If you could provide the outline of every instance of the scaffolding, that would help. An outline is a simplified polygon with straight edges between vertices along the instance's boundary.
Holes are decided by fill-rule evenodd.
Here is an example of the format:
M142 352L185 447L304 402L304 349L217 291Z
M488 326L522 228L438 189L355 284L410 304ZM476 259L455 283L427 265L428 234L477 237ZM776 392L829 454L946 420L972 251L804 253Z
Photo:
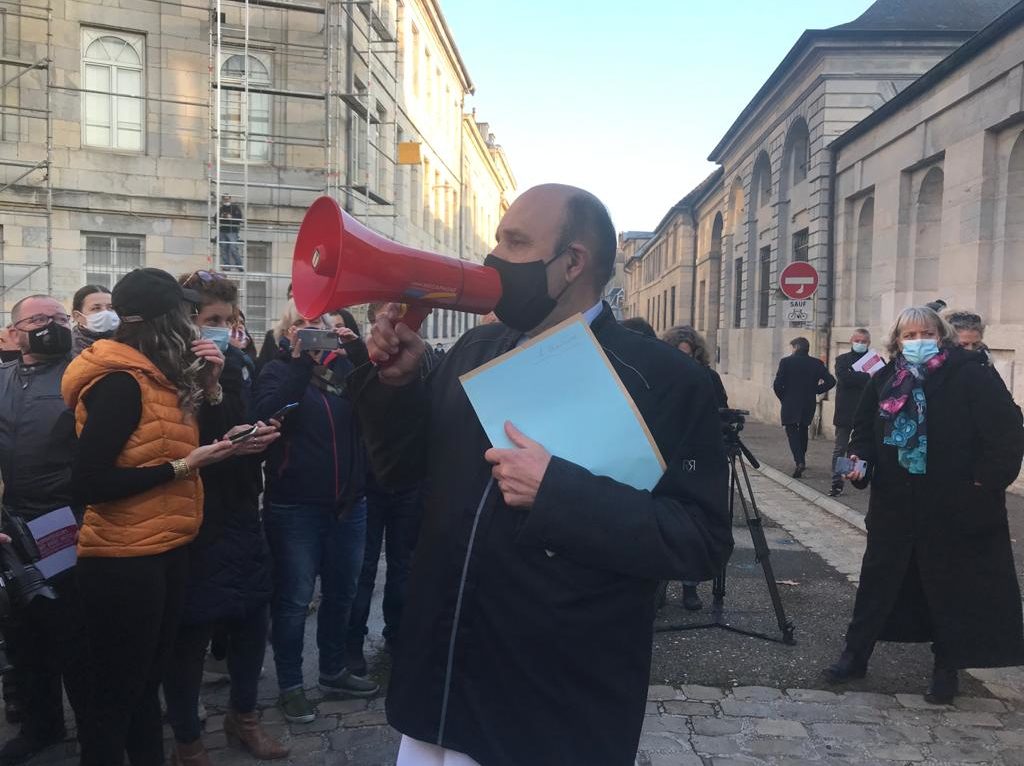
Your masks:
M238 277L243 307L263 295L273 304L266 285L288 278L273 269L272 260L261 253L256 258L252 246L258 236L293 238L299 222L281 215L282 208L306 208L318 195L329 194L348 212L384 234L394 237L397 210L386 190L394 187L397 145L399 47L388 0L322 0L316 3L281 0L215 0L211 1L208 195L209 264ZM298 135L302 127L287 124L280 132L254 130L255 103L266 104L271 97L283 99L287 115L293 102L317 103L322 111L322 128L316 138ZM311 66L316 59L323 72L321 88L272 87L253 54L269 44L287 60L294 59ZM289 17L299 14L320 19L320 33L301 41L291 38ZM295 166L277 161L297 148L320 152L316 168ZM253 11L279 15L279 30L254 27ZM284 34L284 42L260 36ZM296 184L295 174L303 174L306 180Z
M6 319L14 294L35 292L52 292L53 212L52 170L54 145L53 122L53 37L52 28L53 14L51 0L0 0L0 134L5 151L0 152L0 213L15 213L21 220L28 217L43 218L46 237L39 248L42 258L34 260L6 257L6 241L0 243L0 318ZM41 52L36 44L33 56L22 57L23 28L29 25L43 26L45 44ZM21 150L23 136L37 135L41 126L45 132L42 150ZM16 55L8 55L10 40L19 40ZM42 101L24 98L27 92L42 97ZM34 79L36 87L23 89L22 84ZM12 21L17 27L17 35L10 35Z

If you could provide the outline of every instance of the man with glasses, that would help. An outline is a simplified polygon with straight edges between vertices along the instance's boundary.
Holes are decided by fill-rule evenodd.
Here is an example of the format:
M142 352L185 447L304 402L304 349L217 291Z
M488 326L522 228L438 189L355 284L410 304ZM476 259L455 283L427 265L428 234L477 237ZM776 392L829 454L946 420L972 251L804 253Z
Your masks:
M61 397L61 379L71 359L71 319L60 302L46 295L32 295L16 303L12 310L9 336L21 352L20 359L0 365L0 472L5 480L2 499L4 532L13 536L28 534L21 524L72 503L70 474L76 439L74 418ZM14 613L12 623L3 627L19 677L26 679L23 723L19 734L0 747L0 766L22 763L65 737L62 681L76 714L80 713L84 692L84 641L73 569L55 575L49 582L58 595L55 600L38 596Z

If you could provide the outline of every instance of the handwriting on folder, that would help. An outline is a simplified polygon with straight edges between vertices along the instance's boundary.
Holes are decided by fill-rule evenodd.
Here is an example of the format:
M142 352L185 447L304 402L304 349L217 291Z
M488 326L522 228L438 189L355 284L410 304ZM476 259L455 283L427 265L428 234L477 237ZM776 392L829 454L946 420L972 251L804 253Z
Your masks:
M525 434L542 445L552 454L594 472L640 489L652 490L665 471L665 462L635 404L582 316L576 315L520 347L459 378L493 447L512 448L504 430L504 422L510 421Z

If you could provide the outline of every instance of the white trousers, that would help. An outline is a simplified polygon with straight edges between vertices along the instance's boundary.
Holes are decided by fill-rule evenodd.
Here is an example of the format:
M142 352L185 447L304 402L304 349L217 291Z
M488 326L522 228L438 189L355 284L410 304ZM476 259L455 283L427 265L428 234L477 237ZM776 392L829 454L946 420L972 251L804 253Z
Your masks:
M396 766L481 766L477 762L465 754L443 748L434 744L430 744L402 735Z

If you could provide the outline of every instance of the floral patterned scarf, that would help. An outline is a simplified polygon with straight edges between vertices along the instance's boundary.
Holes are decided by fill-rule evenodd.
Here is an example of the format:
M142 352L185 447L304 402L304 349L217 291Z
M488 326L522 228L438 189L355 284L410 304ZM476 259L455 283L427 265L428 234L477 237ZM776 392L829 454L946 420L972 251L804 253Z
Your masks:
M948 358L948 351L944 350L922 365L909 364L901 354L896 358L896 372L883 386L880 396L879 415L884 422L883 444L897 447L899 464L912 474L922 475L926 473L927 461L927 405L923 386L925 379L944 365Z

